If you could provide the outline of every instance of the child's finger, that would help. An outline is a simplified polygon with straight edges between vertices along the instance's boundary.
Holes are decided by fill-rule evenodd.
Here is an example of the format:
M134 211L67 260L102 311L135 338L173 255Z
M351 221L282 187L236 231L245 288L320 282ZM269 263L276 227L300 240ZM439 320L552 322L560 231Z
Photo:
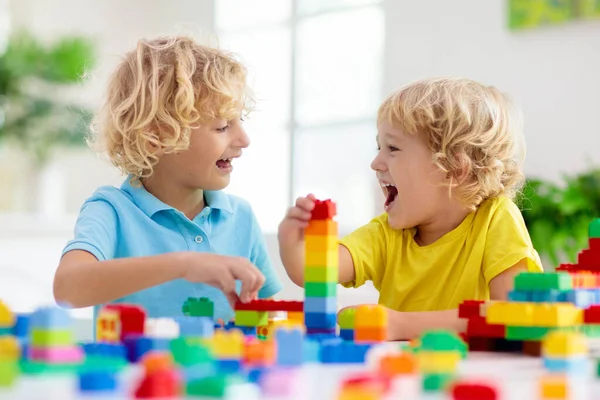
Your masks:
M287 217L290 218L299 219L297 220L307 221L311 219L311 212L298 207L292 207L288 212Z
M295 206L309 212L313 210L315 203L314 199L313 199L306 197L298 197L296 201Z

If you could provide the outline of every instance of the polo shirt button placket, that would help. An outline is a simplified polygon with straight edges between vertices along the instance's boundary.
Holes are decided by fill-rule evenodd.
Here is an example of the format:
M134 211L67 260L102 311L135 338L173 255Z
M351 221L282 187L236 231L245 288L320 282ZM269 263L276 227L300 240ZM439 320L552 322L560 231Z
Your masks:
M201 235L197 235L194 239L195 242L199 244L203 242L203 237Z

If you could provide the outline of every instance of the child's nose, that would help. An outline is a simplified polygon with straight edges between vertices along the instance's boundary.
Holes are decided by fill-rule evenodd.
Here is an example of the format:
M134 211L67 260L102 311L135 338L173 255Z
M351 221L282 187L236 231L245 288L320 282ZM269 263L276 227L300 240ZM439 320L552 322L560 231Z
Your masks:
M371 168L375 171L384 171L386 170L386 166L385 163L382 162L378 154L373 160L371 164Z
M238 133L235 144L238 147L242 148L246 148L248 147L250 143L250 139L248 135L246 134L245 130L241 128Z

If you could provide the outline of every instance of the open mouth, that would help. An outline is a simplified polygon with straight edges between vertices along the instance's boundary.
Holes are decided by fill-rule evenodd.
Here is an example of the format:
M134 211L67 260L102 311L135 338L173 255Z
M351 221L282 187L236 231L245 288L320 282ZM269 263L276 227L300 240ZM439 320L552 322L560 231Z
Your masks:
M220 169L224 170L231 169L232 166L231 161L233 159L229 158L225 158L227 159L219 159L216 163L217 167Z
M387 210L391 209L397 197L398 193L397 187L392 184L386 183L382 183L382 187L383 187L386 195L386 199L384 205L385 209Z

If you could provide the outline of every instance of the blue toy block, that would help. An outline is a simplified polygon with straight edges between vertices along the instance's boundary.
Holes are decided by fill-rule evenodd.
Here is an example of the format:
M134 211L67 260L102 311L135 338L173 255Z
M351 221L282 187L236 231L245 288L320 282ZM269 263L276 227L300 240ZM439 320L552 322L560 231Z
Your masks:
M580 308L587 308L595 303L595 293L591 292L584 289L574 289L576 290L571 290L566 293L566 301L572 303L576 306Z
M202 379L217 374L217 370L215 364L211 362L209 363L205 363L192 365L181 369L182 379L185 382L190 382L197 379Z
M214 323L212 319L208 317L197 317L181 316L177 316L175 320L179 325L180 336L193 336L205 338L206 337L212 337L214 333Z
M153 350L166 351L170 350L170 339L162 338L154 338L135 335L129 335L124 340L124 344L127 349L127 358L129 362L136 363L148 352Z
M45 330L56 330L71 329L72 325L72 319L67 310L55 306L51 307L43 307L38 309L32 313L29 319L29 328L33 329L35 328Z
M107 371L88 371L80 373L79 378L79 390L83 392L96 392L100 391L104 392L109 391L113 391L117 389L117 378L115 374Z
M346 341L354 341L354 330L352 329L340 329L340 338L341 338Z
M307 329L307 333L306 337L311 340L314 341L321 342L324 340L332 339L337 337L335 330L326 330L328 331L320 330L315 330Z
M600 289L590 289L590 290L594 295L594 305L596 305L600 304Z
M265 372L269 371L269 369L265 368L253 368L248 370L246 374L246 378L249 383L254 383L258 384L259 383L262 376Z
M315 313L336 314L338 310L337 307L337 297L306 297L304 301L304 313Z
M215 330L221 330L228 331L235 328L240 328L236 326L234 322L231 321L226 324L227 325L222 326L218 324L215 324L214 327Z
M304 316L305 325L307 328L326 329L335 329L337 322L337 313L305 313Z
M532 301L531 298L531 292L513 290L508 293L508 299L509 301L518 302L528 302Z
M339 341L326 341L321 343L320 361L323 363L364 363L367 351L371 348L371 344L358 344L353 342Z
M566 302L566 293L555 289L551 289L547 290L533 291L529 292L530 301L540 303L545 303Z
M250 327L236 326L237 329L241 330L244 335L247 336L256 336L257 334L257 328L255 327Z
M217 368L220 373L227 374L231 374L239 372L241 368L241 359L218 359L220 360L215 360Z
M275 331L276 353L276 364L282 366L293 366L302 365L304 357L303 356L303 335L300 329L279 329Z
M125 360L127 357L127 348L123 344L119 343L113 343L94 342L90 343L84 343L82 347L85 353L86 357L97 357L108 358L121 359Z
M16 317L14 327L13 325L11 334L19 338L25 338L29 335L30 314L17 314Z
M570 374L582 374L587 372L588 362L587 357L583 356L574 356L576 357L564 358L556 358L544 357L543 362L544 368L551 372L558 372Z
M317 341L310 340L306 340L302 343L303 361L306 363L319 363L320 343Z

